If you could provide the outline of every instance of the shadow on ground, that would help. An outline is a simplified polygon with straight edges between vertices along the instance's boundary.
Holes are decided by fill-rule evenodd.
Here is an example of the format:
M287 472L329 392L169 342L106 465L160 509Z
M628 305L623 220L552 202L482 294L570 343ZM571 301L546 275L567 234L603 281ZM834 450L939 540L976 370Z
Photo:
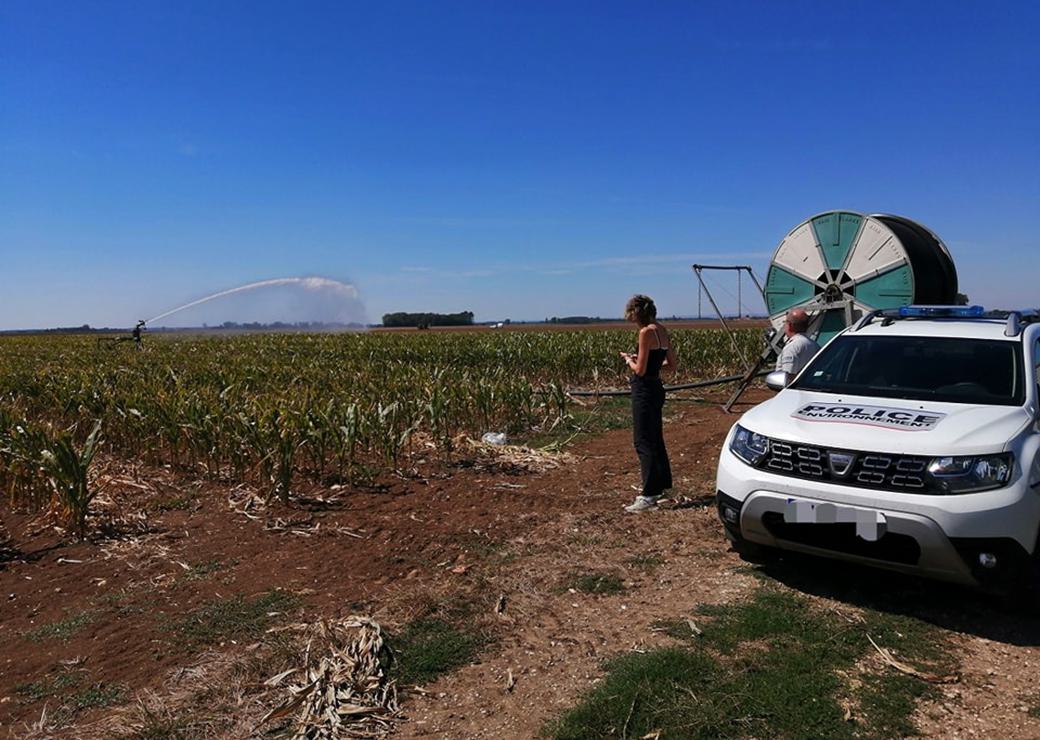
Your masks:
M836 600L860 607L913 617L942 628L1012 645L1027 647L1040 646L1040 620L1035 610L1012 606L995 596L974 591L967 588L868 567L793 553L783 553L777 560L753 566L758 573L804 593Z

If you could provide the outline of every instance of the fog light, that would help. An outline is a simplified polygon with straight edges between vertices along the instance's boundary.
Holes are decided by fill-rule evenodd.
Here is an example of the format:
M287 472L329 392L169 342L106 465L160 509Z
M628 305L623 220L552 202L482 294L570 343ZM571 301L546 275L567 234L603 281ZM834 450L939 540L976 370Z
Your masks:
M995 554L984 552L979 554L978 559L979 564L983 567L989 569L995 568L997 565L997 558Z
M738 520L738 512L734 509L727 506L722 506L723 517L726 523L733 524L737 524Z

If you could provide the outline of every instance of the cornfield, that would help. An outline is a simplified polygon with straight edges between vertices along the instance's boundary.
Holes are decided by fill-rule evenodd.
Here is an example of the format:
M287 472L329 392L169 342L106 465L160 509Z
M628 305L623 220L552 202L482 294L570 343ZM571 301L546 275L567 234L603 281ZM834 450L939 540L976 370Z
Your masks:
M85 470L102 440L107 454L151 464L169 465L194 475L256 484L273 495L287 498L296 479L349 481L397 466L421 438L424 446L449 451L457 435L499 430L521 435L550 425L568 413L567 388L624 386L627 374L617 352L635 349L633 331L577 331L533 333L386 333L319 335L250 335L230 337L153 337L143 353L103 346L93 338L78 336L19 336L0 339L0 483L14 506L65 508L71 523L79 529L90 494ZM716 330L675 330L672 338L681 362L673 382L716 377L743 369L725 334ZM737 335L749 358L759 350L760 330L746 330Z

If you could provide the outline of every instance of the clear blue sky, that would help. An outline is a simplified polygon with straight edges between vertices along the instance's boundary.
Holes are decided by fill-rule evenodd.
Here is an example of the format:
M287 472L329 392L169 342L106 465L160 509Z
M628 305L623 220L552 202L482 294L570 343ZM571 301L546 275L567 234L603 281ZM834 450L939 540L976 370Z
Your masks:
M0 12L0 328L81 324L124 326L210 292L265 278L319 274L357 284L372 319L392 310L476 311L478 319L532 318L579 313L619 316L625 298L636 290L654 295L665 314L696 312L692 261L751 262L762 274L772 251L790 227L816 212L836 208L905 214L930 226L948 242L970 298L991 305L1039 305L1040 97L1039 5L1025 2L440 2L62 2L5 0ZM224 320L216 301L196 320Z

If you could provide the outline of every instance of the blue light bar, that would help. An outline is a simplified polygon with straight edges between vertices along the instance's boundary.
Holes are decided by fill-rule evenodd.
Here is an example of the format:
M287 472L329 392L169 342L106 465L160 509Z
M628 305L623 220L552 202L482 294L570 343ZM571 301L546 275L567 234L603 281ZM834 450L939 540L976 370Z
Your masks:
M964 306L941 306L919 305L911 305L898 308L898 315L903 318L979 318L985 314L985 309L980 305Z

